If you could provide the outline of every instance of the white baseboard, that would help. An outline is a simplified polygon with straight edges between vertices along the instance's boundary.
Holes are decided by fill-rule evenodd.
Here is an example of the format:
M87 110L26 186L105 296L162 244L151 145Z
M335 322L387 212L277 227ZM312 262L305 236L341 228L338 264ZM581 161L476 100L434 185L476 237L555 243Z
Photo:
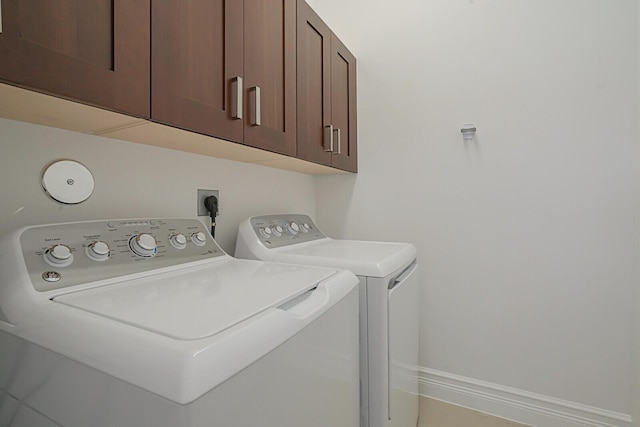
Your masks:
M418 377L421 395L427 397L443 401L536 427L632 427L632 420L630 415L593 407L483 381L431 369L420 367L418 371Z

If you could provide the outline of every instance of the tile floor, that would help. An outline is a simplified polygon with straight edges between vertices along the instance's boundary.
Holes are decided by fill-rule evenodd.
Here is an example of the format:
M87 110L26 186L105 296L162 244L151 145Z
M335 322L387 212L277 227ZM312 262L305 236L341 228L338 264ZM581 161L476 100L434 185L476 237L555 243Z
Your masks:
M422 397L420 401L420 419L417 427L531 427L516 422L492 416L484 413L432 399Z

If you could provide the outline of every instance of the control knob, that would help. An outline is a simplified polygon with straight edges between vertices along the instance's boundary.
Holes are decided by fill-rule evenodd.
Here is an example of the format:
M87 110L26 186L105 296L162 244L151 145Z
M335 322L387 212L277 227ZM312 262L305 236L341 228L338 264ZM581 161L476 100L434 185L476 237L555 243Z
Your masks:
M155 239L151 234L145 233L141 233L130 238L130 248L134 254L144 257L152 257L156 254L157 248L157 243Z
M104 261L109 258L110 250L109 246L105 242L101 241L96 241L87 246L86 253L89 258L95 261Z
M198 246L204 246L206 243L206 234L200 231L192 234L191 237L192 242Z
M70 248L68 246L61 244L56 244L46 251L44 255L44 259L49 265L57 267L63 267L71 265L73 261L73 255Z
M286 228L287 226L287 231L293 235L295 235L299 234L300 230L300 226L295 222L293 221L288 223L287 222Z
M177 249L185 249L187 241L186 236L185 238L184 234L179 233L174 235L170 237L170 241L171 245Z
M263 227L259 229L260 234L265 238L267 238L271 237L272 233L272 229L269 227Z
M277 237L278 237L282 236L283 230L282 226L278 225L273 228L273 235Z

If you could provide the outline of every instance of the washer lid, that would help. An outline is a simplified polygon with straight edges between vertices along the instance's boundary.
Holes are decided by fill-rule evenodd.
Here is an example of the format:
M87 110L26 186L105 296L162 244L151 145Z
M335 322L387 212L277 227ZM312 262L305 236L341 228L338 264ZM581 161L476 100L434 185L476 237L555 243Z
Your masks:
M180 270L59 296L55 298L55 302L99 315L149 331L180 340L196 340L214 335L272 307L276 307L314 287L322 280L336 273L332 270L232 259L228 259L208 266Z
M276 254L272 261L296 263L326 267L347 269L360 276L377 277L385 277L405 266L415 259L417 251L413 244L403 243L367 241L344 240L327 239L272 249Z

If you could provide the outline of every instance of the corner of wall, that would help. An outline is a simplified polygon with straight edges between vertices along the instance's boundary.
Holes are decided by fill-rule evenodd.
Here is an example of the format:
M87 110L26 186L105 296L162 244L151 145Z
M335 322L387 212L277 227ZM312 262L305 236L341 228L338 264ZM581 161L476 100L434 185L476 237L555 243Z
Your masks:
M634 301L635 325L635 337L634 355L633 359L635 364L634 369L634 373L635 377L634 381L633 398L632 418L634 427L640 427L640 280L638 280L635 287ZM636 156L637 168L640 169L640 77L636 82L636 89L637 93L636 108L637 117L636 124L636 131L637 147ZM637 34L636 49L637 68L636 75L640 75L640 4L636 3L636 30ZM640 229L638 229L638 242L640 245ZM640 265L640 260L637 261Z
M633 418L635 427L640 427L640 280L636 283L635 306L634 310L636 326L635 343L635 355L633 359L635 363L634 399ZM636 3L637 15L636 25L637 35L637 71L636 75L640 75L640 4ZM638 156L640 159L640 77L636 86L638 95L637 99L636 108L638 118L636 124L636 134L638 142Z

